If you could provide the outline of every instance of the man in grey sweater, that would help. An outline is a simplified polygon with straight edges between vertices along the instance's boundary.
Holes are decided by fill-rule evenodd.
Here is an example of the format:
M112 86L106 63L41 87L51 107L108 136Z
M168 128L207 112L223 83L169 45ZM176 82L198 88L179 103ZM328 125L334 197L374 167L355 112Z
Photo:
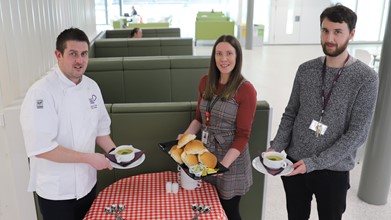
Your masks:
M363 144L367 137L375 107L378 89L378 75L374 70L362 62L350 56L347 50L348 42L354 37L357 18L355 13L347 7L338 4L324 10L320 16L321 36L321 43L325 56L308 61L299 66L294 82L292 92L287 106L281 120L277 134L271 144L269 151L285 151L292 162L294 170L287 176L282 177L287 203L287 208L289 220L298 220L309 219L312 196L315 195L317 201L319 220L326 220L341 219L346 207L346 197L349 187L349 171L353 169L357 149Z

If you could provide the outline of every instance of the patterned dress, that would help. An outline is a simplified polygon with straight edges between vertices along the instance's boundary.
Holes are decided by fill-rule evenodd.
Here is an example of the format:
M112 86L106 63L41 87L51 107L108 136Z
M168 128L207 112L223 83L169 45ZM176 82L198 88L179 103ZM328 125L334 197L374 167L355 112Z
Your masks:
M219 162L222 160L230 148L235 136L236 124L236 115L239 106L232 97L231 99L224 101L218 100L211 110L210 123L209 127L205 125L205 114L208 101L201 98L200 107L199 105L202 119L202 130L209 132L207 147L209 151L217 156ZM248 144L247 144L244 150L236 160L231 165L228 172L226 172L222 175L212 176L205 178L206 181L216 185L220 198L227 200L232 198L235 196L243 196L249 189L253 182L252 179L252 174L251 161ZM217 95L215 95L212 101L217 97Z

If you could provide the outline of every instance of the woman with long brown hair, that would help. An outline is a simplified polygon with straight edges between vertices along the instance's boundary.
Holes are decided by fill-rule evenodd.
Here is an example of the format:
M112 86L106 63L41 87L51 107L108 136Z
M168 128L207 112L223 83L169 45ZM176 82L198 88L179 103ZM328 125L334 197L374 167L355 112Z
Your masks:
M230 170L224 173L205 178L205 180L216 185L222 205L227 215L230 220L236 220L241 219L239 211L239 203L242 196L247 193L252 183L252 173L251 162L248 143L256 107L256 91L252 84L244 78L241 72L243 55L240 44L235 37L228 35L224 35L219 37L214 45L208 74L202 77L199 83L199 93L198 104L195 118L184 133L187 134L197 134L200 130L202 133L202 140L209 151L216 155L220 163Z

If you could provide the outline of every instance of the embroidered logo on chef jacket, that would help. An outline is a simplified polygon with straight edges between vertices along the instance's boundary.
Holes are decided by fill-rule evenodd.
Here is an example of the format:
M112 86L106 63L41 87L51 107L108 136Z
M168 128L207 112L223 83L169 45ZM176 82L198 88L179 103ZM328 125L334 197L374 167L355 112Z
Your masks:
M39 109L43 109L43 100L41 99L37 100L36 101L36 108Z
M93 94L91 98L89 98L90 105L91 109L93 109L97 108L97 104L95 103L97 99L96 95Z

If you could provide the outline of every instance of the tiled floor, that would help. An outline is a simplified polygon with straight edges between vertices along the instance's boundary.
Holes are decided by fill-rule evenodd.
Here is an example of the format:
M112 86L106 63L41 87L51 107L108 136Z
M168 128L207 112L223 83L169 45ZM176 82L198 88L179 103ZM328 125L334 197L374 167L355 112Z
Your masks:
M251 50L243 50L244 57L243 70L244 76L253 83L257 90L258 94L258 100L267 100L272 108L272 122L271 139L275 135L280 119L290 94L295 73L299 65L305 61L323 55L320 45L292 45L288 46L266 45L268 46L255 47ZM381 206L371 205L364 202L357 197L362 165L361 160L364 151L362 149L358 156L358 163L355 169L351 173L351 188L348 193L347 209L343 217L344 220L387 220L391 219L391 200L387 204ZM286 220L287 216L285 206L285 196L280 177L268 177L267 180L265 212L265 220ZM194 49L196 55L210 55L212 46L197 46ZM374 51L378 50L379 45L350 45L350 52L353 56L355 48L366 48ZM310 219L317 219L316 203L314 200ZM391 191L388 197L391 198Z

